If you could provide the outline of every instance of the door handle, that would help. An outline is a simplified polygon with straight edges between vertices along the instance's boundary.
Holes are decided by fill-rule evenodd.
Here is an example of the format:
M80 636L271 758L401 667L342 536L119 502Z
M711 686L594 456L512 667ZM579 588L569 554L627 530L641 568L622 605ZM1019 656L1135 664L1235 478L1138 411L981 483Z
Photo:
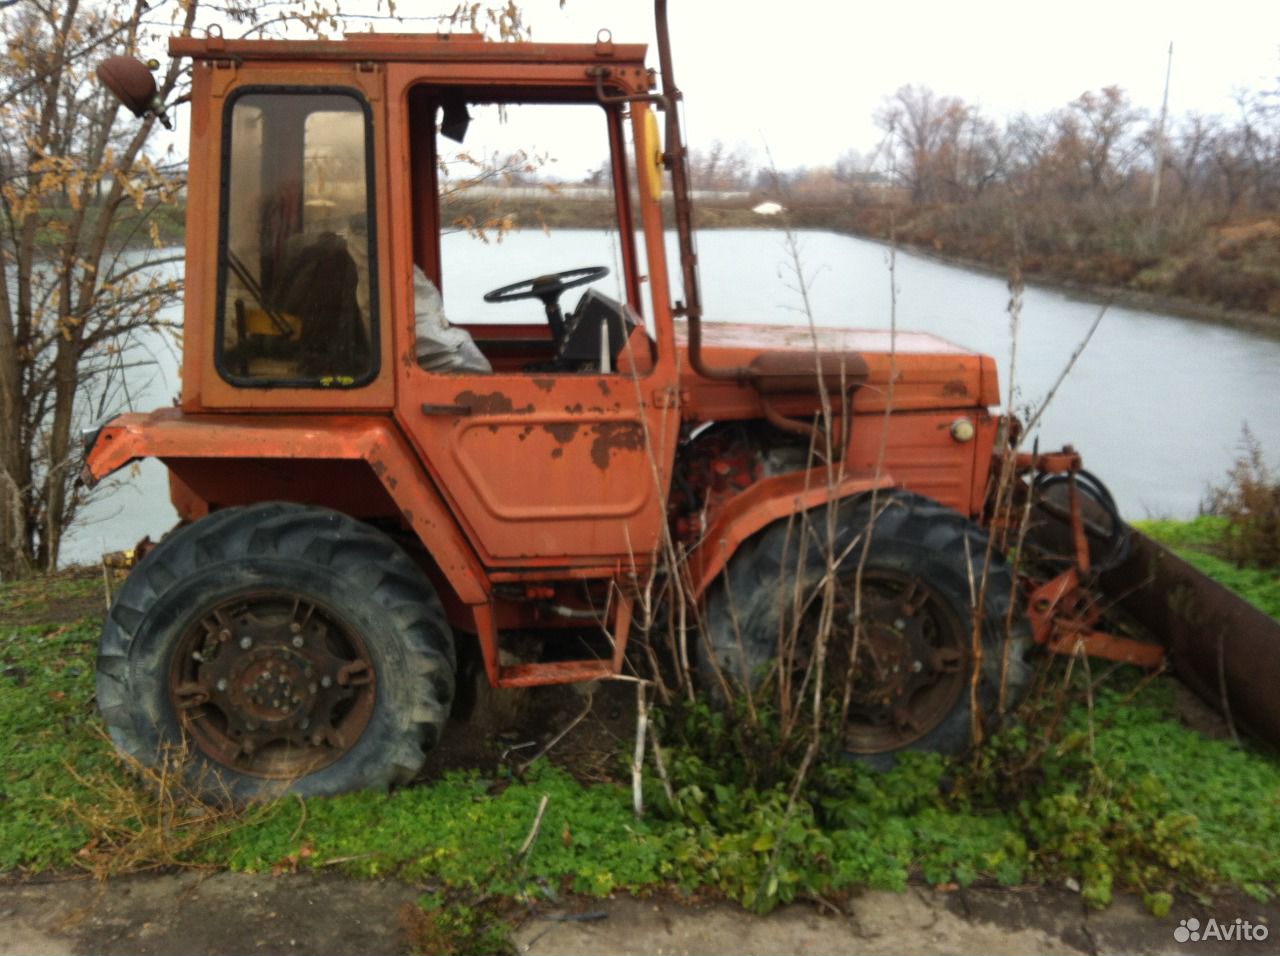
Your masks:
M422 403L421 408L423 415L454 416L468 416L472 414L472 407L468 405L454 404L440 404Z

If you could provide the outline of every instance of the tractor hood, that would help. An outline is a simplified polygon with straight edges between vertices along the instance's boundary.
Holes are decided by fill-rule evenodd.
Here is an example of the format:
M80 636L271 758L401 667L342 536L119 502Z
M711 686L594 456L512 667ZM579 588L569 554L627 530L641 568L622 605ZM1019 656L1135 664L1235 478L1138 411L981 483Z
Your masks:
M710 322L703 321L703 359L710 367L750 367L764 356L772 358L820 354L825 376L841 364L866 370L856 394L853 405L858 412L882 409L888 404L898 410L993 407L1000 404L998 379L994 359L927 333L833 328ZM740 405L743 387L732 381L713 381L697 375L684 363L683 388L704 413L714 414L719 405ZM687 346L687 325L676 323L677 343L683 351Z

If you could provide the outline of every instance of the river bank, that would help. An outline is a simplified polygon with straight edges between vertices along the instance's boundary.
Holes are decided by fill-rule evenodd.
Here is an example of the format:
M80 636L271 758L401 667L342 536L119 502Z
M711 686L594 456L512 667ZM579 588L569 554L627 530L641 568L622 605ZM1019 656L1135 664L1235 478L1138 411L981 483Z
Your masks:
M1028 285L1064 293L1075 299L1097 303L1118 305L1142 311L1169 314L1208 324L1239 329L1280 340L1280 316L1249 310L1233 309L1220 304L1202 302L1180 297L1116 286L1094 284L1037 274L1023 279ZM887 247L895 245L900 249L939 263L967 269L1008 280L1010 270L978 259L939 252L929 246L890 240L848 231L840 233L872 241Z
M1093 301L1110 302L1140 310L1164 313L1280 338L1280 220L1265 218L1151 230L1130 218L1116 216L1114 222L1089 209L1017 210L978 206L904 206L844 203L806 199L792 204L786 217L791 228L823 229L900 247L941 262L1007 278L1016 260L1027 283ZM700 225L714 229L740 217L717 212Z

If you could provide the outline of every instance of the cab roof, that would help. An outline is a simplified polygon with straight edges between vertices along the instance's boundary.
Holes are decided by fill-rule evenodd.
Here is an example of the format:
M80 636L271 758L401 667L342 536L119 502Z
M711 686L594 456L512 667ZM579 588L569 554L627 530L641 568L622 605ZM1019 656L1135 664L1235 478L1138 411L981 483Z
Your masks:
M606 66L615 69L643 69L647 46L643 44L618 44L603 38L592 44L516 42L493 42L475 34L364 33L351 35L339 40L269 40L227 39L218 34L201 37L172 37L169 41L169 54L201 60L274 61L443 62L511 64L563 64L581 63L586 67Z

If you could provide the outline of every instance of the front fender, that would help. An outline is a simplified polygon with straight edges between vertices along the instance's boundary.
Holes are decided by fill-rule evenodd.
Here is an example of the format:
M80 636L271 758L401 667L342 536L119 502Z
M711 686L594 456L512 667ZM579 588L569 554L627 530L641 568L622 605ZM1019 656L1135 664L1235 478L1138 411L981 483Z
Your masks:
M174 407L146 414L127 413L109 421L87 445L86 463L80 477L89 487L131 462L145 457L167 461L201 459L331 459L365 461L400 512L402 519L418 536L465 605L488 603L488 580L471 547L413 451L390 417L347 415L281 415L271 416L207 414L189 415Z
M855 472L829 477L826 468L820 467L763 479L733 498L711 518L702 541L689 555L688 566L693 600L698 600L727 564L740 545L762 528L781 518L816 508L826 503L893 486L892 476L883 471L879 473Z

